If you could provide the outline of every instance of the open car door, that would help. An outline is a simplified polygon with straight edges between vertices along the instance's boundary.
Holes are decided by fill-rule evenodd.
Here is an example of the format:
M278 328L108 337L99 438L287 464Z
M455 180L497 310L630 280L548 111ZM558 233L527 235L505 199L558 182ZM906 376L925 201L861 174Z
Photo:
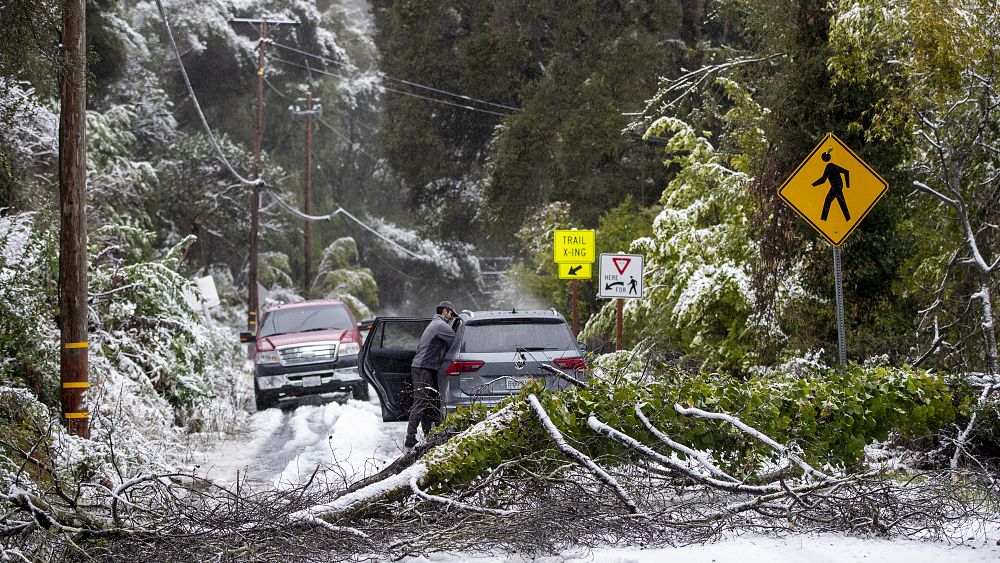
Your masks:
M410 373L411 366L421 335L432 319L424 318L378 317L374 321L362 347L359 357L359 370L361 375L375 390L379 398L384 422L407 421L412 401L412 385Z

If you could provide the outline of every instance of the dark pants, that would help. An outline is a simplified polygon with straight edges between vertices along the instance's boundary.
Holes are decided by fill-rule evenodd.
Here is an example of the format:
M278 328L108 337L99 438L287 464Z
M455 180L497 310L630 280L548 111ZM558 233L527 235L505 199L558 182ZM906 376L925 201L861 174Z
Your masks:
M409 416L407 431L407 441L415 440L418 423L422 427L425 437L429 432L433 423L437 421L438 395L435 370L413 367L411 371L411 378L413 386L413 401Z

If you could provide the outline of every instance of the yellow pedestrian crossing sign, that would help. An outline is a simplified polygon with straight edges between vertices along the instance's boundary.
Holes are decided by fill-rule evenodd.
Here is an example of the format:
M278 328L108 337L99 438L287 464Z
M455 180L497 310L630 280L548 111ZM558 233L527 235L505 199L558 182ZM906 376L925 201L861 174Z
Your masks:
M574 264L572 263L558 263L558 278L561 279L584 280L588 280L592 278L592 263L586 263Z
M878 174L832 133L828 133L778 190L779 196L834 246L840 246L886 192L889 186Z

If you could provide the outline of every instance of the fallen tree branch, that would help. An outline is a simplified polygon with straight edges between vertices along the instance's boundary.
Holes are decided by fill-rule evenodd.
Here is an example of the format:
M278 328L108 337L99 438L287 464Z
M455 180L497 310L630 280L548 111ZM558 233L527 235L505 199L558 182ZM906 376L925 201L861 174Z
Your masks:
M680 414L700 418L721 420L729 423L772 448L780 455L792 461L801 467L807 476L815 476L825 480L831 478L824 473L815 469L786 447L778 443L754 428L746 424L736 417L725 413L716 413L694 408L685 408L675 403L674 408Z
M550 365L543 363L539 363L540 368L551 373L557 377L579 388L589 388L589 385L581 380L574 377Z
M427 493L418 487L417 477L411 477L409 484L411 489L416 496L424 500L439 503L449 507L453 507L475 512L500 516L509 516L517 513L517 511L485 508Z
M591 415L588 419L588 427L598 433L606 436L630 449L642 454L662 465L685 476L690 479L716 489L732 492L744 493L758 495L770 493L781 490L779 486L771 485L756 486L752 485L744 485L726 480L722 480L710 477L706 477L695 472L685 465L663 455L642 444L637 440L599 421L595 416Z
M586 468L601 481L612 488L633 514L639 513L636 503L616 479L599 466L590 458L567 443L565 439L551 420L534 394L529 394L527 399L529 404L541 421L543 426L555 442L560 451Z
M653 436L672 449L676 451L680 452L694 460L708 471L712 475L719 479L738 483L740 481L724 472L711 462L704 454L675 441L666 436L663 432L653 425L649 419L643 413L641 404L636 404L635 408L635 412L639 420Z

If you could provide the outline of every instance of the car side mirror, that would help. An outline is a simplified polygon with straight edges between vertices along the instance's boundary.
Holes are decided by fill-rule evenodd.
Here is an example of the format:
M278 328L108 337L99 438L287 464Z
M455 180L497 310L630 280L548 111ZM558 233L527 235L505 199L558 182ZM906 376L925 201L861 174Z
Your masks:
M577 345L580 351L584 353L588 351L586 343L583 341L577 341Z
M246 331L248 332L240 332L240 343L253 343L255 340L255 336L253 332Z
M374 324L375 320L373 319L365 319L357 322L357 328L362 331L370 330Z

